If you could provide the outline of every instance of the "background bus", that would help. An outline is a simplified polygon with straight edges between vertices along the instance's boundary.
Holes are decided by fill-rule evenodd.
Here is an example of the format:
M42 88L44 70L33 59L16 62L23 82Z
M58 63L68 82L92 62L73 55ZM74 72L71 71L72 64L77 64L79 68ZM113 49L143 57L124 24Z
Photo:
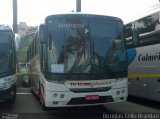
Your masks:
M30 87L29 73L29 66L30 64L29 63L19 62L18 65L17 79L19 80L17 82L20 86L25 87Z
M19 34L15 33L15 42L16 50L17 52L20 47L21 39L21 38Z
M149 10L142 15L137 18L136 18L131 22L126 24L126 29L133 27L139 32L140 36L139 41L137 45L133 45L130 39L128 38L127 42L128 52L128 61L129 85L129 95L148 99L156 101L160 101L160 43L160 4L158 4L154 6ZM128 31L127 35L128 37L131 36L131 35Z
M14 101L16 97L16 52L14 40L14 34L12 28L7 25L0 25L0 101L7 101L14 102Z
M49 16L45 19L45 23L40 25L40 26L33 41L28 50L28 60L30 64L30 68L32 73L31 80L31 84L32 92L36 94L40 99L41 104L43 109L47 107L62 107L75 106L98 105L102 105L108 103L115 102L119 102L126 101L128 94L127 69L127 63L125 42L124 33L124 27L123 23L120 19L115 17L105 16L86 14L61 14L57 15L53 15Z
M30 64L26 63L19 62L18 65L18 72L28 72L29 70L29 65Z

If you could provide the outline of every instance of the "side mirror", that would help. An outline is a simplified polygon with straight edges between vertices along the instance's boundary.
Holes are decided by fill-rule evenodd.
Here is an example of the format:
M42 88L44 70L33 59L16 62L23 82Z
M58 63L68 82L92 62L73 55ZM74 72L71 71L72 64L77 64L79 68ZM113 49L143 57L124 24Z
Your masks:
M47 42L46 35L46 30L47 30L45 25L43 24L42 23L39 27L38 35L39 34L38 36L41 44L42 43L47 43L46 40Z
M134 28L132 26L131 30L133 43L135 47L136 46L139 45L139 40L140 42L139 38L139 34L138 31Z
M52 47L52 39L51 41L52 37L53 33L52 34L53 28L53 24L51 20L50 20L48 21L47 22L47 26L46 26L48 31L49 43L49 48L51 51Z

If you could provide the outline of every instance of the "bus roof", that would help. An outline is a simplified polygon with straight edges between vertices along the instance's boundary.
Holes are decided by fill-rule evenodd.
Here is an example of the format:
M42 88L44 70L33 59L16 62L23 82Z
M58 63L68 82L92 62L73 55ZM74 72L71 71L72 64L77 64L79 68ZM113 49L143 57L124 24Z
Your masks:
M121 21L123 20L117 17L111 16L102 15L94 14L81 13L73 12L73 13L59 14L49 15L51 16L46 17L45 21L49 21L47 20L55 18L60 18L65 16L66 17L70 17L74 16L76 18L82 17L87 18L98 18L96 17L100 18L104 18L110 20L114 20L123 22Z
M10 25L0 24L0 31L12 31L12 27L8 26Z
M149 8L144 12L139 14L136 14L138 15L130 19L126 22L125 23L125 24L129 24L130 23L138 20L147 16L151 15L160 11L160 3L157 3L157 4Z

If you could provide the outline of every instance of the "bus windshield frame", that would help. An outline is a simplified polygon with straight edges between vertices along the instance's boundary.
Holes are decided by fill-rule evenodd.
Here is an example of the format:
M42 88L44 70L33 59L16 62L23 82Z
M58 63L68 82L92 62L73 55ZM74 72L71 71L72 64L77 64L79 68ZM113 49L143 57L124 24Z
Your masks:
M12 72L12 71L14 67L14 63L11 62L13 62L12 59L13 61L13 56L14 50L13 52L12 47L14 47L13 41L14 37L13 33L8 31L0 31L0 74L9 73L7 72Z
M48 33L48 44L50 47L47 52L48 52L48 69L51 74L62 75L76 75L80 74L89 75L104 75L105 78L116 78L127 77L127 66L126 49L124 35L124 29L123 22L118 20L101 18L87 18L89 19L84 18L78 19L80 18L74 18L70 18L62 19L55 18L57 19L51 19L46 22L47 29Z

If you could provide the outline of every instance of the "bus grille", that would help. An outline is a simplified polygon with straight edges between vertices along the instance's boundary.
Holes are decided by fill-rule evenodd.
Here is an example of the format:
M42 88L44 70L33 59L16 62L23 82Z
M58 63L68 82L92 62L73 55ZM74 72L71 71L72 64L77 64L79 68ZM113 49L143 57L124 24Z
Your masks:
M67 104L68 105L74 105L87 104L93 104L100 103L113 102L113 98L110 96L100 96L100 99L98 100L91 100L89 101L85 100L85 97L76 98L72 98Z
M110 87L104 87L102 88L87 88L81 89L77 88L75 89L71 89L69 90L75 93L79 93L88 92L99 92L108 91L112 88Z

